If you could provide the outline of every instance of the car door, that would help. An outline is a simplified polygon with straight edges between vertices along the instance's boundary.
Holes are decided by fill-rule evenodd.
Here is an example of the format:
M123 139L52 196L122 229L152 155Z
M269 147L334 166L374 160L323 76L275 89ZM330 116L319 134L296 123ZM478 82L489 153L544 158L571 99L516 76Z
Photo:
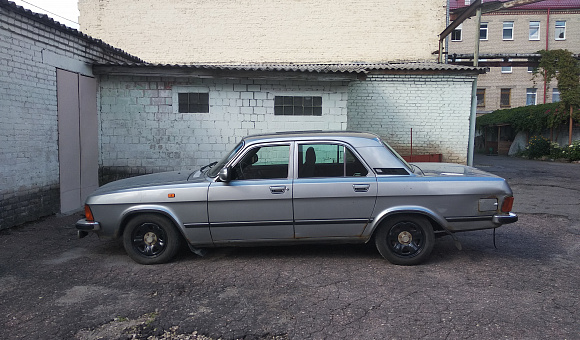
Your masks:
M228 182L215 182L210 184L208 195L208 211L211 233L214 243L232 242L243 242L290 239L294 237L292 204L291 153L291 143L280 143L278 144L255 145L250 147L231 165L232 180Z
M293 184L294 198L295 238L355 237L360 236L369 221L376 201L377 187L376 177L346 144L335 142L329 143L314 142L310 143L296 143L296 161L297 175Z

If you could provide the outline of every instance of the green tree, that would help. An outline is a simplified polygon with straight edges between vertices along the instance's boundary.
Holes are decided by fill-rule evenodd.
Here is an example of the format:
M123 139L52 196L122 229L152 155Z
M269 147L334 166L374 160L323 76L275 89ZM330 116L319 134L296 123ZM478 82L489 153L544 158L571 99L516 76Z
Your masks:
M538 67L535 75L540 74L544 77L545 81L549 84L551 80L555 78L558 82L558 89L560 93L560 107L556 114L549 119L548 124L549 128L554 128L566 122L569 115L570 106L580 108L580 62L576 60L570 51L561 49L556 50L542 50L537 52L541 55ZM580 121L580 114L574 113L574 120Z

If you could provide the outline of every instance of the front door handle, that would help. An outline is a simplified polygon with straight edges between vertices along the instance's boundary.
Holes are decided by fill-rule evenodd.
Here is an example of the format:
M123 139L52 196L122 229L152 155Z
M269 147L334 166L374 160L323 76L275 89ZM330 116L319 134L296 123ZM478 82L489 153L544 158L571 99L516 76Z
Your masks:
M289 190L288 187L284 186L271 186L269 187L272 194L282 194Z
M353 187L354 191L357 192L368 192L370 185L368 184L354 184Z

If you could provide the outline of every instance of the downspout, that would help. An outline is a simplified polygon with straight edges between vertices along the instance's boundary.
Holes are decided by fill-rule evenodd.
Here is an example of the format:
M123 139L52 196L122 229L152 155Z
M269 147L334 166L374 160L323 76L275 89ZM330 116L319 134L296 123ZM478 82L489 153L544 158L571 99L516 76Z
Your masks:
M472 99L470 117L470 125L468 145L468 153L467 166L473 166L474 148L475 131L476 121L477 95L477 75L472 84ZM473 66L478 67L480 36L481 10L481 6L476 9L475 47L473 61Z

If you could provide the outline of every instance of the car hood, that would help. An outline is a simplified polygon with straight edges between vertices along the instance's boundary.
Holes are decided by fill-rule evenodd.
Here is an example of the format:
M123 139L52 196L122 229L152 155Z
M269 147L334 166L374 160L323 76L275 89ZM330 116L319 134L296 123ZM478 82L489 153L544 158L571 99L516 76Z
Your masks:
M133 189L141 189L147 187L152 187L166 185L172 185L196 182L199 182L204 180L199 171L194 173L192 170L185 170L183 171L177 171L165 172L143 175L120 180L115 181L104 185L97 189L92 195L97 195Z
M410 163L421 170L424 176L431 177L463 176L468 177L499 177L492 174L481 170L476 168L463 165L451 163L439 163L419 162Z

